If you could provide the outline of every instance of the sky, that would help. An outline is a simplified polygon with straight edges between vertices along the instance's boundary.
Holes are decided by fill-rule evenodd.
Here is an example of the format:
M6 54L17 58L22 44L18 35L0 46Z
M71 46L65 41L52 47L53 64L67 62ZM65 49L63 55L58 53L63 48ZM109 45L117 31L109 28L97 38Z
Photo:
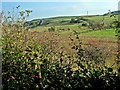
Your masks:
M25 2L116 2L120 1L120 0L0 0L3 2L20 2L18 1Z
M107 13L109 9L110 10L113 11L118 10L118 1L120 0L113 0L108 2L108 0L104 1L100 0L101 1L97 0L98 1L92 0L84 0L78 1L74 0L75 1L73 2L72 2L73 0L69 0L70 1L69 3L68 0L65 0L67 1L65 2L59 2L56 0L56 2L53 2L50 0L49 1L48 3L47 0L43 0L45 1L43 3L42 0L40 1L42 2L36 2L38 1L34 0L34 2L32 2L33 0L31 2L27 2L29 0L26 0L26 2L14 2L15 1L11 2L8 2L8 0L4 0L3 2L2 0L2 9L4 12L13 11L13 7L14 8L19 5L20 5L20 11L23 10L31 10L33 11L30 16L29 18L30 20L34 19L43 18L51 17L62 16L74 16L87 15L87 11L88 11L88 15L95 15ZM63 0L59 0L61 1Z

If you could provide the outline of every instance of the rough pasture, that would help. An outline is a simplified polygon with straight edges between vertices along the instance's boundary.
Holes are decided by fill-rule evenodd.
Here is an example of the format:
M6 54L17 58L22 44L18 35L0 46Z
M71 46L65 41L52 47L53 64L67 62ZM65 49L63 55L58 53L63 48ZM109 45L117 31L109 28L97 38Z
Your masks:
M115 57L117 53L117 47L118 47L117 43L117 39L103 38L91 37L83 36L79 36L79 40L76 39L76 37L70 34L69 35L61 34L54 32L37 32L35 31L31 33L33 34L33 35L36 39L37 43L42 44L40 45L45 45L54 52L57 53L63 51L64 51L65 54L69 55L74 56L76 55L76 51L72 49L72 46L77 45L80 43L78 42L82 42L82 47L90 49L89 48L89 46L92 46L100 49L100 51L101 49L104 56L105 58L106 56L106 62L109 66L112 65L116 58ZM94 54L98 52L93 52Z

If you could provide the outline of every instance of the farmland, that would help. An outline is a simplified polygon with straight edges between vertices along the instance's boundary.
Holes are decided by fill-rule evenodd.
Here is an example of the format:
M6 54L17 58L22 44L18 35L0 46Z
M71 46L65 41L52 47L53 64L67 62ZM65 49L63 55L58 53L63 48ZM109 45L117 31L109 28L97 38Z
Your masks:
M109 27L109 23L110 25L114 20L114 18L109 15L105 16L100 15L96 15L94 16L72 16L58 17L45 19L46 21L47 19L50 23L47 25L38 26L34 28L33 28L29 31L37 33L37 40L41 42L38 43L41 43L47 40L48 38L48 41L53 40L51 41L56 42L56 45L51 45L51 48L52 46L54 50L58 51L57 48L61 48L62 46L63 51L69 54L75 54L74 50L71 49L71 46L74 44L71 42L71 38L76 41L72 41L77 44L79 42L75 40L76 37L77 36L79 37L84 47L86 47L90 45L92 45L96 47L101 49L105 56L103 57L107 57L106 60L106 64L111 67L115 61L117 52L117 46L118 48L117 41L117 37L114 35L116 35L115 30L114 28L104 28L100 30L93 30L89 28L86 26L81 26L80 27L81 23L73 23L74 24L69 23L72 18L80 18L84 19L89 20L100 23L102 22L104 16L104 20L105 24L104 26ZM49 30L52 26L54 29L54 31L49 32ZM89 21L84 21L82 23L86 23ZM94 54L96 53L98 52L94 52ZM62 23L60 22L65 21ZM47 44L47 41L46 43L43 44ZM117 66L112 66L114 67L116 67ZM34 20L33 20L34 22L36 21Z

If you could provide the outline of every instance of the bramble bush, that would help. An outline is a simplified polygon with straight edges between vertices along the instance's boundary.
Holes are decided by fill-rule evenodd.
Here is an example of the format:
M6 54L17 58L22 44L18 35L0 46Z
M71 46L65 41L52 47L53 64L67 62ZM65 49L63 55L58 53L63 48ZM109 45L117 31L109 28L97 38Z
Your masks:
M73 58L69 56L63 55L61 56L63 57L67 57L70 63L71 62L70 60L74 59L74 61L72 64L68 63L69 64L64 64L63 62L60 54L52 52L47 46L42 46L36 43L36 39L34 38L29 30L25 25L24 23L26 22L26 17L28 17L31 11L27 10L25 11L20 12L19 17L18 19L14 20L14 17L3 17L2 30L2 56L3 54L2 63L2 90L72 90L76 89L89 90L97 90L95 89L104 90L118 90L120 87L120 69L117 69L119 70L115 72L114 73L112 68L108 68L103 65L103 67L97 67L96 62L95 64L95 59L98 60L99 55L95 56L91 56L90 51L88 56L83 52L89 52L82 48L80 42L79 45L75 45L71 48L75 49L77 52L77 57ZM73 70L72 67L73 64L76 66L76 70Z

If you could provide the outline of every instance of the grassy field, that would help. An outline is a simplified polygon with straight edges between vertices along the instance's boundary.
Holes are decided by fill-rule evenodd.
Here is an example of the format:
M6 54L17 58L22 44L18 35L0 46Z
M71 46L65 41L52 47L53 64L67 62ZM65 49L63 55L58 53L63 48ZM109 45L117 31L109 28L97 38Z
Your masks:
M91 31L87 33L82 33L81 35L90 37L94 37L107 38L116 38L115 35L116 35L115 30L116 29L106 29L108 30L103 30Z
M75 25L67 25L55 26L55 32L61 33L65 34L63 33L67 34L68 33L69 34L74 32L75 31L82 36L95 37L104 37L105 38L106 37L111 38L115 38L116 32L115 34L115 29L108 29L104 30L106 29L101 30L97 30L95 31L87 29L89 28L83 27L79 28L77 24L73 24ZM51 27L49 26L42 26L34 28L30 31L46 32L49 30L47 29ZM69 27L70 30L68 30ZM62 29L64 30L59 30Z

